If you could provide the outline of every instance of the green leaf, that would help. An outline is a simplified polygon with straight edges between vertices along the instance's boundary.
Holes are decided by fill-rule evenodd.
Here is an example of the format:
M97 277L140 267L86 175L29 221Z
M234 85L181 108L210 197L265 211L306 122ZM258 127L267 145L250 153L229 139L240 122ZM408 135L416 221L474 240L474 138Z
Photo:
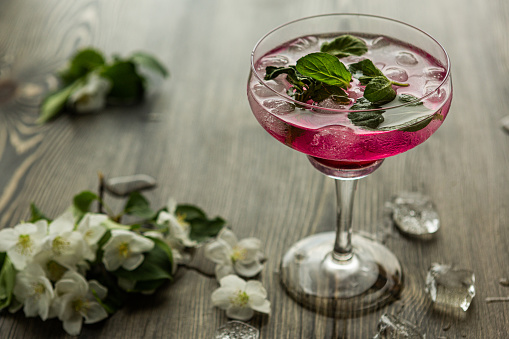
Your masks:
M81 87L82 80L78 80L73 83L66 86L50 94L42 101L40 109L39 116L36 122L40 124L47 122L54 118L62 112L69 97L80 85Z
M120 268L112 273L118 277L124 278L133 281L149 281L165 279L169 280L173 279L172 270L172 259L173 261L171 250L166 243L159 239L153 238L149 238L153 241L155 245L152 250L144 253L144 260L142 264L134 270L130 271Z
M360 56L367 52L368 50L366 43L362 40L354 36L350 35L342 35L335 39L329 43L323 43L321 47L321 52L325 52L335 56L339 58L346 57L351 55L355 55Z
M342 88L346 88L350 87L351 75L342 62L337 58L327 53L318 52L309 54L299 59L296 66L297 71L304 75L325 83L329 85L338 86Z
M381 107L370 102L370 101L363 97L359 97L361 98L358 98L355 104L350 107L351 110L361 110L376 109ZM379 111L382 113L385 111Z
M190 235L190 239L195 240L198 242L202 242L207 240L217 235L222 228L223 228L225 224L225 220L219 217L213 219L203 218L195 218L188 221L190 225L191 229Z
M9 258L5 253L0 253L0 262L2 266L0 273L0 311L10 305L12 298L12 294L15 282L16 275L16 271Z
M165 66L154 57L150 55L143 52L136 52L132 54L131 59L134 63L144 67L158 73L164 77L168 77L169 73Z
M416 106L423 105L423 101L418 101L416 100L419 100L419 98L409 94L399 94L398 96L398 100L403 103L411 103L413 104L406 105L409 106ZM417 101L416 102L413 101Z
M372 79L366 86L364 93L364 97L372 103L377 105L381 105L390 102L395 99L396 95L396 91L392 88L392 84L390 80L383 76L377 76Z
M71 61L67 69L61 71L59 75L65 84L69 84L84 76L93 70L105 64L105 60L103 56L100 51L91 48L87 48L77 52Z
M30 206L31 213L31 217L28 221L32 223L35 222L39 220L45 220L49 222L51 221L48 217L47 218L34 203L31 203Z
M359 62L349 65L349 69L353 77L358 78L361 84L362 85L366 85L375 77L381 76L385 77L381 70L376 67L371 60L366 59Z
M347 117L351 120L354 125L361 127L366 127L370 128L375 129L384 121L384 117L381 113L369 111L364 112L350 112Z
M108 99L120 102L121 103L138 102L143 98L144 92L144 79L136 72L135 64L131 61L122 61L118 60L111 65L106 67L101 71L100 75L110 80L112 84L112 86L108 95Z
M155 216L156 212L151 209L149 201L139 192L131 193L127 202L124 208L124 212L129 215L137 216L143 219L151 219Z
M178 204L175 213L178 216L182 216L184 217L186 221L190 221L196 218L206 218L206 216L205 212L201 209L193 205L185 204Z
M93 201L97 200L100 198L95 193L88 191L84 191L73 197L73 203L74 215L79 219L85 214L89 212L90 212L90 207Z

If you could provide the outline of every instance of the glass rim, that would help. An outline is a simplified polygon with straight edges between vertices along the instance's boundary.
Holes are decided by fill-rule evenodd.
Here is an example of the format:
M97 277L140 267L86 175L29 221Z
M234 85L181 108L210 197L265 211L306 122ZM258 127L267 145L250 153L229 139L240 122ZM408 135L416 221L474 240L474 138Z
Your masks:
M420 102L438 92L449 79L451 71L451 65L449 55L443 46L432 36L425 31L402 21L386 17L371 14L353 13L329 13L304 17L287 22L272 29L260 38L255 45L251 53L251 71L261 84L278 96L297 105L307 109L318 109L329 112L334 113L365 112L370 111L385 111L402 107L415 105L415 104ZM446 74L440 84L431 92L413 101L387 107L375 108L359 110L341 109L322 107L298 101L273 89L272 87L268 85L264 79L260 77L255 67L255 63L254 56L256 51L259 46L268 36L284 27L288 26L301 21L323 17L332 17L334 16L349 16L353 17L358 16L362 17L379 19L389 21L406 26L423 34L434 42L444 54L446 63Z

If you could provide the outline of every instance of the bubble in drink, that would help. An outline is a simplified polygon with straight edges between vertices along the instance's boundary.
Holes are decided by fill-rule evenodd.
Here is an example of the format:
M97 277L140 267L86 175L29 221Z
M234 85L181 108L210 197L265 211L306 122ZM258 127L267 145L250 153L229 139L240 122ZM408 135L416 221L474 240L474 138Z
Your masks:
M289 63L289 59L285 56L281 55L275 55L271 56L268 56L263 58L260 62L257 68L259 70L264 70L268 66L281 67L285 66Z
M406 71L402 68L396 67L389 67L384 70L386 77L392 80L399 82L404 82L408 80L408 75Z
M390 42L384 37L377 37L379 38L374 39L371 44L371 49L378 49L389 46L390 44Z
M441 67L429 67L423 70L424 75L427 79L434 80L442 81L445 77L446 73L445 69Z
M410 52L402 51L396 55L396 61L399 65L404 66L413 66L418 64L418 61L414 54Z
M268 99L263 102L263 106L269 109L272 113L277 114L286 114L294 111L295 109L295 105L286 101L274 99Z
M314 36L306 36L308 37L303 37L298 39L291 44L288 49L291 51L303 51L313 47L313 46L317 45L318 41L318 38Z

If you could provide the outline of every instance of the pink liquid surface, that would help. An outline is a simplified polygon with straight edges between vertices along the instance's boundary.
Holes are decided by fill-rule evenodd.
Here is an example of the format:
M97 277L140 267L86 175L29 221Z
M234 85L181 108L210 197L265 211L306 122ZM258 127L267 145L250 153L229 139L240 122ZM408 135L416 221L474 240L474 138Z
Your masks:
M449 79L436 91L446 75L445 67L425 52L410 45L386 37L360 36L368 46L368 52L362 56L352 56L340 59L346 65L368 58L391 80L408 83L408 87L392 86L400 94L410 94L419 98L431 93L429 97L422 100L424 104L419 107L421 113L414 115L416 107L403 107L395 109L387 109L384 115L386 121L376 130L358 127L352 124L348 117L348 112L330 112L319 107L347 110L363 93L364 89L355 78L348 92L351 101L350 105L342 106L328 100L317 104L316 109L302 109L270 90L251 73L248 83L248 97L251 108L258 122L276 139L294 149L314 157L330 160L329 163L339 166L347 166L365 163L392 156L406 151L422 143L434 133L442 123L449 110L452 97L452 85ZM276 48L256 61L254 66L262 79L267 66L281 66L294 65L299 58L310 53L319 51L322 42L331 40L341 34L333 36L310 36L298 38ZM283 74L276 79L264 83L283 96L290 85ZM416 131L400 131L402 126L410 126L433 115L433 118L426 127ZM395 101L386 106L394 106L402 103Z

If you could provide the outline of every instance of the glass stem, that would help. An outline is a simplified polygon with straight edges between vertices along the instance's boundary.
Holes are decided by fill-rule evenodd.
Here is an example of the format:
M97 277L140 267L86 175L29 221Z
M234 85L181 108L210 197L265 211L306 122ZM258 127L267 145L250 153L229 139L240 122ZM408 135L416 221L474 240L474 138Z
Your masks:
M353 256L351 238L352 240L352 217L354 196L357 185L357 179L344 180L340 179L335 179L337 202L336 237L332 256L335 260L342 261L349 261Z

